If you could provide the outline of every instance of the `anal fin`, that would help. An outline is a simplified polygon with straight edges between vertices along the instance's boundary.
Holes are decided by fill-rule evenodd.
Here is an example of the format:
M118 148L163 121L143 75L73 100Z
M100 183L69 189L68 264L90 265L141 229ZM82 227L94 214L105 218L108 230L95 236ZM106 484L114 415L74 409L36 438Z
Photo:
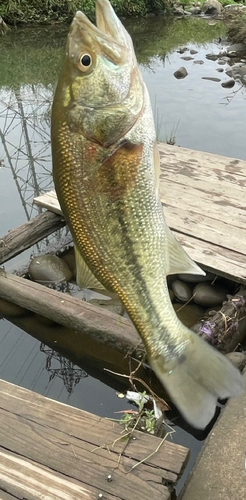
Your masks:
M178 274L190 274L201 275L205 276L206 274L188 255L180 244L176 239L171 230L166 226L167 241L168 245L167 244L168 250L168 258L167 275Z
M104 289L104 287L98 280L89 268L88 266L81 255L75 243L74 244L75 255L76 263L76 280L79 287L83 289L84 288L91 288Z

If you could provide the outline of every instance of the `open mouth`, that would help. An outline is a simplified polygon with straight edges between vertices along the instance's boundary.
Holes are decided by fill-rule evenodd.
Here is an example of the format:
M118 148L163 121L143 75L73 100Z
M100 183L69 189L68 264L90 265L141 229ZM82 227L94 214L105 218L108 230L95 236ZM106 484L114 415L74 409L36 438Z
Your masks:
M117 16L108 0L97 0L96 7L96 25L93 24L82 11L77 11L71 26L70 35L71 43L77 44L82 41L88 46L97 46L99 52L103 53L111 61L116 64L124 62L128 54L129 59L129 50L132 50L132 44L130 36Z

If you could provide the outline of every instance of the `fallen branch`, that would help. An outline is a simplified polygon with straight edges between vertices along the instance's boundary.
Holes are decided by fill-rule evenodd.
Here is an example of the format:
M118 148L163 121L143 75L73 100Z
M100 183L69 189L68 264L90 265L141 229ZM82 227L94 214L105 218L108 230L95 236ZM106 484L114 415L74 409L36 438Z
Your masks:
M222 308L218 311L211 311L208 316L199 322L193 329L206 341L210 343L219 350L224 353L228 353L232 351L242 342L246 335L246 287L241 287L236 295L232 296L228 296L228 300L223 303Z

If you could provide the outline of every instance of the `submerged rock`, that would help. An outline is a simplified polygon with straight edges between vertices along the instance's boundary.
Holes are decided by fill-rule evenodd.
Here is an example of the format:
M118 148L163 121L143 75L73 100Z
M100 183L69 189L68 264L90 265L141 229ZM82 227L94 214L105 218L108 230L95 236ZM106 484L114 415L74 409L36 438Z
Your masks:
M228 69L226 72L227 75L234 78L235 80L239 80L243 83L245 84L246 82L246 65L242 63L237 63L233 65L232 68Z
M195 59L193 57L189 56L184 56L180 58L184 60L186 61L189 61Z
M202 77L202 79L215 82L220 82L221 80L220 78L212 77Z
M210 60L216 61L218 59L219 55L218 54L214 54L210 53L208 54L206 54L206 58Z
M203 317L204 313L204 309L201 307L195 304L187 304L183 306L180 304L173 304L173 306L177 315L181 322L187 326L189 328L190 328L195 324Z
M188 73L185 67L180 67L180 68L173 73L173 74L177 79L181 79L185 78L188 74Z
M191 55L194 55L198 53L198 51L194 49L191 49L190 52Z
M235 85L235 81L232 79L228 79L230 80L226 80L226 81L221 83L221 86L225 88L231 88Z
M194 64L198 64L200 65L204 64L204 61L202 60L196 60L192 63Z
M180 47L176 52L181 54L185 53L188 49L188 47Z
M179 301L185 303L189 301L191 299L192 295L192 290L190 286L186 283L178 279L176 279L172 284L171 286L175 296Z
M62 256L62 260L64 260L67 265L72 273L73 273L73 277L77 276L76 275L76 265L74 249L72 247L72 249L67 252L67 253Z
M35 281L42 284L48 285L58 283L65 281L69 281L72 277L72 273L65 262L57 256L48 254L33 258L29 265L28 271L31 278Z
M210 306L215 306L221 304L222 304L223 301L227 300L227 291L223 290L212 285L207 283L200 283L194 288L193 292L194 296L194 300L197 304L209 307Z
M233 352L226 354L226 357L232 362L234 366L240 370L243 370L246 365L246 356L245 352Z

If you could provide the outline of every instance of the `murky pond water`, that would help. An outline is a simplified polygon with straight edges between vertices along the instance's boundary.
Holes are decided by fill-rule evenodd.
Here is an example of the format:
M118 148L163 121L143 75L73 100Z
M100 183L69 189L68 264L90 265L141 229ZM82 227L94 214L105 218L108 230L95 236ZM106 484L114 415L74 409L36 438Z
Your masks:
M216 61L208 60L205 54L223 51L224 26L220 23L211 26L206 19L190 19L167 22L162 19L152 18L144 21L127 21L127 26L132 35L144 79L149 89L154 111L159 139L164 141L171 140L181 146L246 159L245 137L246 123L246 96L245 87L238 80L232 89L223 88L220 84L229 79L225 72L217 72L219 66ZM32 205L33 197L52 188L50 145L50 112L52 97L63 52L67 28L48 28L39 29L19 29L0 39L0 212L0 236L34 216L39 210ZM126 402L116 398L115 391L121 384L108 382L95 367L83 370L64 357L52 351L22 330L2 319L0 325L0 377L14 383L103 416L113 417L115 411L125 409ZM63 236L65 231L47 239L7 264L6 269L18 268L28 263L31 253L45 252L52 240L54 244ZM173 440L192 448L190 468L200 446L200 442L185 432L179 432ZM172 75L181 66L185 66L189 76L179 81ZM183 45L187 50L183 53L176 51ZM221 81L203 80L203 77L216 78ZM188 61L181 57L191 57Z

